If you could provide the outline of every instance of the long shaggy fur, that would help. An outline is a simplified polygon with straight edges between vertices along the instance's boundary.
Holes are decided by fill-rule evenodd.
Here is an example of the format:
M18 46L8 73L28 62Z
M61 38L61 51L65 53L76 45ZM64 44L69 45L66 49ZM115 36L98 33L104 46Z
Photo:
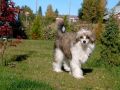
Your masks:
M82 78L83 78L83 72L81 68L81 64L85 63L88 59L88 58L92 52L95 46L94 41L95 43L95 37L93 33L89 30L85 29L82 29L77 32L69 32L69 33L65 31L64 23L62 19L61 21L57 22L58 26L58 30L56 39L54 47L54 53L53 70L56 72L62 72L61 67L62 69L62 65L63 66L65 70L70 72L74 77L79 79Z

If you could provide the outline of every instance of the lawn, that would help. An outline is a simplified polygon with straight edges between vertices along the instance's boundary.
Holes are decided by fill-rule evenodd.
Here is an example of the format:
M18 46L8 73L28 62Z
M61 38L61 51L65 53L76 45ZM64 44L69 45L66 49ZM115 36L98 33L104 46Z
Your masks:
M100 45L98 44L97 43L96 48L86 64L84 65L83 66L84 74L85 78L80 80L78 80L74 78L66 72L59 73L59 74L52 71L53 50L53 41L37 40L23 40L21 44L20 44L16 47L11 47L7 48L7 49L4 56L4 61L5 59L8 63L8 66L0 66L0 90L120 90L120 67L113 67L107 68L97 65L97 64L96 60L100 57L99 54L100 50Z

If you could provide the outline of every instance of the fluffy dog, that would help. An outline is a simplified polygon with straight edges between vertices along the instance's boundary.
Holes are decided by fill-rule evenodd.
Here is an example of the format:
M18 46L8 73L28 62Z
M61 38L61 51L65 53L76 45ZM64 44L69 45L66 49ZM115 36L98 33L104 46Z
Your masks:
M53 70L56 72L62 72L62 65L65 70L65 71L69 71L74 77L78 79L83 78L84 78L82 69L81 68L81 64L85 63L88 59L88 58L92 52L95 46L95 36L91 31L86 29L82 29L77 32L66 32L65 29L63 20L59 20L57 24L58 24L58 31L57 36L55 41L54 50L54 55Z

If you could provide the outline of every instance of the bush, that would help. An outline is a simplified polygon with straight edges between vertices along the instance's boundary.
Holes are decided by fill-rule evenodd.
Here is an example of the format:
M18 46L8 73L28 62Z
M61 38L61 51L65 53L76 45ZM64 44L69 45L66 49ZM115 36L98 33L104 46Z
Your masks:
M102 23L101 22L97 22L99 23L95 25L95 29L96 37L97 40L100 40L101 34L104 29L104 27Z
M116 66L120 65L120 58L119 57L120 53L120 49L119 34L119 29L118 25L116 21L113 17L110 17L110 18L105 27L105 30L102 34L101 40L102 48L101 55L100 53L101 57L100 60L105 64L109 65L108 64L111 66Z
M33 23L31 27L31 31L32 39L39 39L43 38L43 26L42 17L39 15L37 15L33 22Z
M64 16L64 24L67 32L71 32L72 30L72 26L73 28L72 24L72 22L71 24L69 20L68 22L67 16Z
M55 39L57 28L56 29L56 25L57 24L53 23L49 25L45 28L44 29L44 39L47 40L51 40Z

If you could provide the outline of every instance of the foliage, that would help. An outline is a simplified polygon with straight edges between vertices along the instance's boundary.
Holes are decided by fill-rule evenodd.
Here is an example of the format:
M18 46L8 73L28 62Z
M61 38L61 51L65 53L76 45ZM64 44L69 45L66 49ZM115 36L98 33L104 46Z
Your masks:
M48 5L47 10L45 16L48 23L54 22L56 18L56 15L54 11L53 10L52 5Z
M22 8L22 11L19 16L19 18L23 27L23 30L25 30L25 32L28 38L30 38L30 29L32 28L30 28L35 17L34 13L33 12L30 7L29 7L25 5L26 6L22 6L21 10Z
M41 38L42 40L43 36L43 30L42 17L39 15L37 15L33 22L32 26L31 27L31 31L32 39L36 39Z
M103 33L104 27L104 26L102 22L97 22L99 23L95 25L95 30L96 38L99 42L101 35L102 31Z
M59 12L57 8L55 11L56 16L60 15L59 14Z
M52 5L48 5L45 17L40 15L39 16L40 10L37 12L39 12L34 20L34 21L31 28L33 29L31 29L32 33L31 31L32 35L32 38L35 39L48 39L46 40L50 39L54 39L56 30L55 26L56 26L54 22L58 14L58 10L56 9L55 13L52 8Z
M106 25L105 28L105 32L102 34L101 41L103 49L101 52L101 56L100 60L102 60L104 62L109 64L110 65L117 65L115 66L120 65L120 61L119 57L120 53L120 43L119 38L120 40L119 35L119 29L118 25L116 21L112 16Z
M79 18L90 23L96 23L101 21L102 23L104 13L105 13L106 0L84 0L82 6L82 8L78 10L78 14Z
M96 8L96 4L95 0L84 0L82 7L82 11L83 15L82 14L82 19L89 22L96 22L96 12L97 14Z
M44 39L48 40L52 40L55 39L56 31L56 25L57 24L53 23L49 25L45 28L44 27L44 31L45 35L44 33Z
M16 18L19 13L20 9L19 8L15 8L14 4L15 3L10 0L1 0L0 3L1 3L0 6L0 37L11 37L12 36L14 27L10 24L12 23L16 23L17 19L16 21Z
M56 27L55 23L48 24L48 21L47 23L46 18L41 17L43 16L37 15L33 22L32 26L31 27L31 33L32 39L46 39L47 40L54 39L56 34Z
M78 15L79 19L82 19L83 14L82 9L81 7L78 11Z
M72 30L72 25L68 20L68 16L64 16L64 24L67 32L73 31Z
M96 16L97 14L97 22L101 22L102 24L104 15L105 11L106 13L106 8L105 8L107 1L105 0L97 0L96 4L97 2L96 6L97 12Z
M43 7L39 6L38 13L37 14L41 16L42 16L42 8Z
M36 15L36 17L34 13L33 15L33 11L29 8L31 7L26 6L22 6L22 11L24 12L20 13L20 21L21 21L23 26L26 28L24 28L25 30L26 35L27 33L28 38L37 39L53 39L55 35L56 29L55 30L55 25L52 25L56 23L54 22L56 18L59 13L57 9L54 11L53 10L51 5L48 5L47 12L46 10L46 15L44 16L42 16L42 10L41 6L40 6ZM28 12L29 14L27 15L24 13Z

